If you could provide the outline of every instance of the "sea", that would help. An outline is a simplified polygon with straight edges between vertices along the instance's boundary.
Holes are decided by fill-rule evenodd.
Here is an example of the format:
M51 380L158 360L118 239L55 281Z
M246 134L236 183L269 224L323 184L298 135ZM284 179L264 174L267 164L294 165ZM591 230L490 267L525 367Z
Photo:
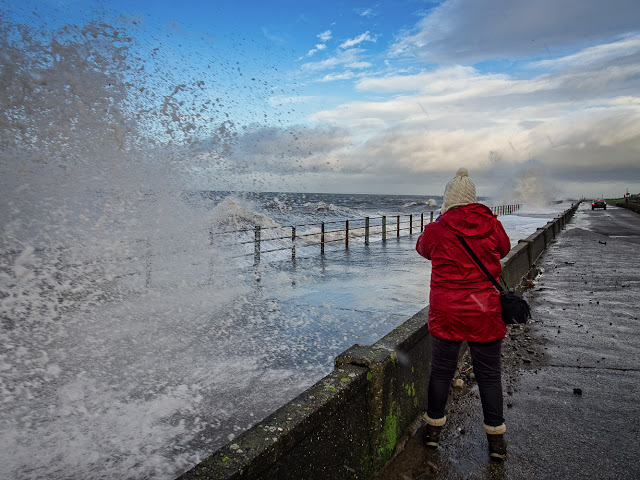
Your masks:
M171 196L171 201L147 191L136 194L136 219L129 213L95 234L74 215L65 216L64 235L30 237L6 239L0 267L2 299L0 334L0 478L25 479L111 478L132 479L170 479L178 476L329 373L335 357L353 344L371 344L428 304L430 264L414 251L421 224L439 215L441 195L375 195L188 191ZM514 245L571 205L558 202L545 205L520 205L517 212L499 217ZM123 201L119 193L101 191L87 196L87 211ZM256 226L260 231L260 259L256 261ZM364 237L366 217L371 225L368 241ZM382 216L386 218L387 236L382 239ZM321 249L322 223L325 227L325 249Z

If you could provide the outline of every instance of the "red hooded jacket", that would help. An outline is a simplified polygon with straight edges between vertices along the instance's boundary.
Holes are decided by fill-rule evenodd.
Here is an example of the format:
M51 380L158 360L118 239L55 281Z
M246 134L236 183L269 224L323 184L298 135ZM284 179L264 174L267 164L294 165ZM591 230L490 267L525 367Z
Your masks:
M506 327L502 320L499 293L473 260L455 235L461 235L491 274L497 279L501 272L500 260L510 251L510 241L500 221L494 216L489 208L478 202L449 210L439 217L437 221L428 224L417 241L416 249L419 254L432 261L432 266L428 321L430 334L439 338L456 341L488 342L505 338Z

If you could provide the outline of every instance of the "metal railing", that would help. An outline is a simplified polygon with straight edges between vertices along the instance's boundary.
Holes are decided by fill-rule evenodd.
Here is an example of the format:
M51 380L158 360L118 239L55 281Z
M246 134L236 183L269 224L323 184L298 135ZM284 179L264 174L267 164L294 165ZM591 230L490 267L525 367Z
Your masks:
M254 265L259 265L264 254L279 252L290 251L290 259L295 260L302 248L318 248L320 255L325 255L327 248L335 244L344 244L344 249L349 249L351 241L362 239L362 244L369 246L373 237L385 243L389 237L401 238L401 232L408 232L411 237L416 229L419 234L423 231L426 222L433 222L435 211L427 213L372 217L366 217L362 219L352 219L284 226L264 227L257 225L250 229L221 232L210 232L212 246L216 236L229 235L249 235L253 232L252 238L242 241L233 241L220 246L227 247L253 245L252 252L235 255L235 259L253 255ZM521 205L500 205L492 207L492 212L496 215L507 215L515 212L520 209ZM304 232L300 234L300 229L306 227L316 227ZM331 228L335 225L341 225L337 228Z
M72 251L66 259L68 248L60 246L35 249L36 253L52 255L55 268L69 273L69 278L77 278L78 272L83 273L87 264L97 270L103 268L109 271L110 281L127 277L142 277L144 286L149 287L155 282L154 277L161 273L170 274L176 263L167 261L168 257L178 259L179 265L192 270L196 267L208 268L210 278L217 267L219 253L223 253L227 258L246 259L253 257L253 266L259 265L267 254L273 254L271 260L294 260L310 252L308 256L325 255L328 250L349 249L355 244L369 245L373 242L386 242L392 238L400 239L405 234L411 235L422 232L426 224L433 221L438 212L371 217L270 227L254 226L246 229L217 232L212 229L199 229L185 242L184 231L176 239L174 234L133 239L91 258L76 258ZM0 268L10 270L21 251L11 250L2 253L3 259ZM521 205L501 205L491 208L495 215L505 215L518 211Z

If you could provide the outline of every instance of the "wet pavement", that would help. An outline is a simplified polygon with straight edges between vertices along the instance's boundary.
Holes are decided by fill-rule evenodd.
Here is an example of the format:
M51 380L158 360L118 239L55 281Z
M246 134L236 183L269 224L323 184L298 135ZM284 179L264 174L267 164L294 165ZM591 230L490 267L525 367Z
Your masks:
M488 459L479 396L467 365L461 369L465 387L453 390L449 402L448 423L443 432L440 448L434 452L422 447L420 430L404 444L404 448L375 480L466 479L640 479L640 321L640 254L640 214L624 209L591 210L590 204L583 204L571 222L537 262L541 271L527 294L532 303L533 323L510 329L503 347L503 381L509 453L506 462L496 464Z

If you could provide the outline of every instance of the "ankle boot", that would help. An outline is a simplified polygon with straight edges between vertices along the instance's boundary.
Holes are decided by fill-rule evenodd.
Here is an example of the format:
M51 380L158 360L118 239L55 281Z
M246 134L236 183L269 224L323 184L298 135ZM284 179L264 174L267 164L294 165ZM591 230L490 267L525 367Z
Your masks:
M489 455L492 460L501 461L505 459L507 452L507 444L503 434L506 432L506 426L503 424L496 427L492 427L485 424L484 429L487 436L489 451Z
M434 449L438 448L439 440L442 429L446 422L446 416L439 419L431 419L426 413L424 418L427 423L423 438L425 445L429 448Z
M489 447L489 455L491 459L497 461L501 461L505 459L507 452L507 444L504 435L500 434L496 435L491 435L487 434L487 436Z

